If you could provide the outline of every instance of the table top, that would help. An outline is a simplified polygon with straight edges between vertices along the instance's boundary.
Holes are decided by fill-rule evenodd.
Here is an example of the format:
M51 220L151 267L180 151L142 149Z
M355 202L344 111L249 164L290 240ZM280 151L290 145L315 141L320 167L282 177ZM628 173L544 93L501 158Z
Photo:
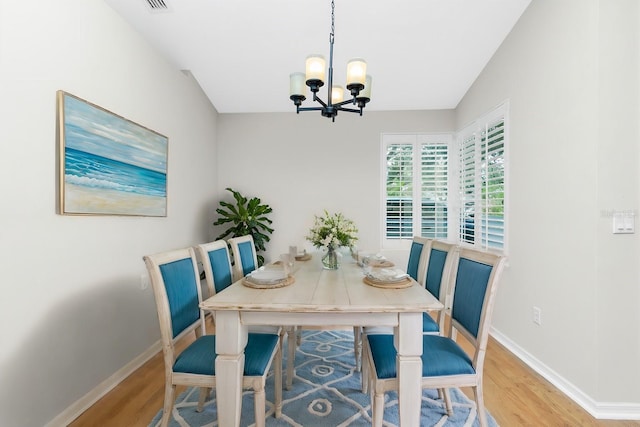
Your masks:
M441 309L442 305L438 300L415 281L412 286L402 289L386 289L374 287L364 283L362 269L351 259L345 257L338 270L323 269L320 259L322 253L313 253L312 259L307 261L296 261L293 269L294 283L288 286L271 289L255 289L243 285L242 279L236 282L223 291L202 302L201 307L206 310L223 311L297 312L350 313L418 312Z

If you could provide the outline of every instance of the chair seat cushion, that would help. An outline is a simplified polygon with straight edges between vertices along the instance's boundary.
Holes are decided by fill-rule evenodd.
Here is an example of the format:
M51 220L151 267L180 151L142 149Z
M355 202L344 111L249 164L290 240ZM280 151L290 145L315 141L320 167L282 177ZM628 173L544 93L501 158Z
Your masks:
M216 355L215 348L215 335L205 335L198 338L181 353L177 357L173 367L174 372L198 374L203 375L215 375L215 359Z
M451 339L437 335L423 335L422 377L444 376L448 375L471 374L475 373L471 360L465 352ZM376 372L378 379L388 379L396 377L396 359L397 353L393 343L393 335L367 335L372 358L374 362Z
M190 345L177 357L173 367L174 372L198 374L203 375L215 375L215 360L216 354L215 339L215 335L206 335L198 338ZM274 334L250 333L245 351L245 357L244 376L260 376L264 374L270 361L274 350L278 344L279 336Z
M423 333L438 333L439 331L439 326L437 322L427 313L423 313Z
M423 377L428 377L452 375L475 374L475 370L471 360L467 354L456 342L449 338L437 335L423 335L423 353L422 357L423 365Z

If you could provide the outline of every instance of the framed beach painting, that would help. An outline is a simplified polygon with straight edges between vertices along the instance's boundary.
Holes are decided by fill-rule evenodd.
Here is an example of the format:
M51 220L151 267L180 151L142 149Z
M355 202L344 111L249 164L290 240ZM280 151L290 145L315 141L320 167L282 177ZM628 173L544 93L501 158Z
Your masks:
M166 217L167 213L167 174L168 138L89 102L63 91L57 91L57 101L58 179L58 213L73 215L117 215Z

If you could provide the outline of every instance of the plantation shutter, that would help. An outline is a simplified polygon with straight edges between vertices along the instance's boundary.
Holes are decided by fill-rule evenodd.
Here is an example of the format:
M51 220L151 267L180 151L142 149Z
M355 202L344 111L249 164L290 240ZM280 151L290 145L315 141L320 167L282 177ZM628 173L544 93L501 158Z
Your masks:
M420 236L439 239L446 239L448 234L448 160L449 146L447 142L424 142L420 144L421 160L420 166L421 182L421 227Z
M413 235L413 197L414 187L413 180L414 176L413 143L391 143L386 146L386 166L385 209L386 239L410 239Z
M449 148L452 138L449 134L434 135L420 134L383 134L384 172L384 206L385 224L384 237L386 241L386 247L398 246L389 241L410 240L416 235L424 237L446 239L448 235L449 220L448 216L449 162Z
M459 134L459 190L460 196L459 239L462 244L470 244L483 249L505 250L505 108L502 107L473 123Z
M502 117L496 121L488 124L482 134L480 149L481 161L480 176L482 188L481 194L482 206L482 219L481 223L482 233L482 248L504 248L504 242L505 226L504 205L505 163L504 136L504 118Z
M460 164L460 197L461 205L459 223L460 224L459 237L460 242L470 243L473 244L474 240L476 208L476 170L475 166L476 162L476 136L474 132L469 135L463 137L460 146L460 154L459 158Z

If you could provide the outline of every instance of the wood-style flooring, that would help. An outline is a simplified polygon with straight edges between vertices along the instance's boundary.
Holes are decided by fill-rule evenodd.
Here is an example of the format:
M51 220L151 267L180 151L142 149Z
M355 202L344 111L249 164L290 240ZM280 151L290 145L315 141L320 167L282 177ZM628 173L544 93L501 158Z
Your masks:
M572 426L640 427L640 421L625 421L597 420L544 379L492 338L490 340L485 360L484 377L484 391L486 407L501 426ZM71 423L69 427L146 427L158 411L162 408L164 388L163 354L159 353L151 359ZM464 390L471 397L470 391Z

